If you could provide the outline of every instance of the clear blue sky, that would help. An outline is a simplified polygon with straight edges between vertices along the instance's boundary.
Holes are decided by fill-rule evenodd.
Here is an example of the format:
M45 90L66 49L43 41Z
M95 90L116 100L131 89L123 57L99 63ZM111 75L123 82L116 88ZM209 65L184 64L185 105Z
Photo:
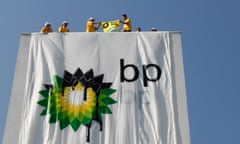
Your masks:
M23 32L36 32L40 30L45 21L50 21L56 31L61 22L65 20L69 21L71 31L81 32L85 30L85 24L88 17L93 16L99 21L105 21L119 19L123 13L127 13L132 20L134 29L139 25L143 31L148 31L151 27L155 27L162 31L182 31L183 52L186 84L187 90L188 105L190 124L191 140L192 144L235 144L239 143L240 116L240 44L239 36L240 32L240 1L236 0L134 0L42 0L1 0L0 9L0 23L2 34L0 34L0 44L1 48L0 59L0 90L1 94L0 107L0 143L2 140L5 124L16 62L20 35Z

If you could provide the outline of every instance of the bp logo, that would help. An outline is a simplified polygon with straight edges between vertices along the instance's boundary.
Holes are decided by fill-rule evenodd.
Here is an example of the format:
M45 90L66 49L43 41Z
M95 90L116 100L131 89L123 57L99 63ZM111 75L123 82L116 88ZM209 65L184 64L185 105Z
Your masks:
M40 95L44 98L37 103L44 108L40 115L43 116L49 115L49 123L55 123L59 122L61 130L69 126L76 132L82 124L88 128L87 142L89 141L90 131L91 125L93 120L99 123L101 132L102 128L102 118L103 114L111 114L112 112L108 106L117 102L110 97L116 90L111 88L111 83L103 82L104 75L102 74L95 77L92 68L84 74L79 67L73 75L67 71L64 72L63 78L57 75L53 77L54 84L44 84L45 89L39 91Z

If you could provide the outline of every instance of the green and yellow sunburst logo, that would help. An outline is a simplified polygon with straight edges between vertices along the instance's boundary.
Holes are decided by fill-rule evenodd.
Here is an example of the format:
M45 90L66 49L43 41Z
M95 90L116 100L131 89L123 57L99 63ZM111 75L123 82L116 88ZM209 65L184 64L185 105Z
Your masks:
M44 98L37 103L44 108L40 115L43 116L50 114L49 123L54 123L59 122L61 130L65 128L70 125L74 131L77 131L81 125L87 126L89 130L93 120L97 121L100 125L100 130L102 130L102 114L111 114L112 112L108 106L117 102L109 96L117 90L110 88L112 83L104 83L103 80L104 74L94 77L92 69L85 73L84 74L79 67L76 72L73 74L67 71L64 72L64 77L62 78L59 76L54 76L54 85L45 84L45 89L39 91L40 95ZM89 141L89 136L86 140Z

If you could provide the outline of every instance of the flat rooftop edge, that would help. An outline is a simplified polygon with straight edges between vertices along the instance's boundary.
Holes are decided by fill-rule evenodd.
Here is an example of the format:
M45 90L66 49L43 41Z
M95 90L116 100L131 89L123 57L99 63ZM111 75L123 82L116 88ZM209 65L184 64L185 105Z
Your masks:
M183 33L180 31L159 31L155 32L147 31L144 31L140 32L128 32L131 33L147 33L151 32L152 33L167 33L165 32L174 33ZM22 32L21 35L30 35L34 33L39 33L40 35L40 32ZM93 32L96 33L122 33L120 32ZM70 33L89 33L87 32L67 32ZM50 32L53 33L60 33L58 32Z

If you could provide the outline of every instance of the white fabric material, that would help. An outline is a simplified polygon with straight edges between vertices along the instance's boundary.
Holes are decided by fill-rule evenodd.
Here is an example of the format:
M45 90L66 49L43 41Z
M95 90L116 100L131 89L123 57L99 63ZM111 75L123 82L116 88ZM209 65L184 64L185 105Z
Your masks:
M94 122L91 128L90 144L190 144L188 129L188 125L181 125L181 120L180 114L184 119L188 119L187 110L179 111L179 99L181 99L176 93L176 78L173 78L175 67L174 59L172 55L170 35L168 32L156 32L136 33L132 33L69 33L65 34L59 33L53 33L45 34L33 33L31 37L25 92L23 97L23 106L19 133L18 144L87 144L86 139L87 131L85 126L81 125L75 133L69 125L66 129L61 130L58 122L50 125L48 116L39 116L43 108L36 103L43 98L38 92L42 89L44 89L43 84L53 84L53 75L63 76L64 69L74 74L77 68L81 68L83 72L87 72L89 69L93 69L95 75L104 74L104 82L113 82L112 87L117 90L111 97L118 102L110 106L112 113L103 117L103 131L99 132L99 124ZM132 82L120 82L120 60L124 59L124 65L133 64L138 68L139 76L137 80ZM160 79L154 82L149 81L145 87L143 83L143 65L154 64L159 66L162 70ZM156 70L148 68L147 75L150 78L156 77ZM125 69L124 75L129 78L133 76L134 72L130 69ZM186 109L186 100L183 106ZM183 100L186 99L184 94Z

